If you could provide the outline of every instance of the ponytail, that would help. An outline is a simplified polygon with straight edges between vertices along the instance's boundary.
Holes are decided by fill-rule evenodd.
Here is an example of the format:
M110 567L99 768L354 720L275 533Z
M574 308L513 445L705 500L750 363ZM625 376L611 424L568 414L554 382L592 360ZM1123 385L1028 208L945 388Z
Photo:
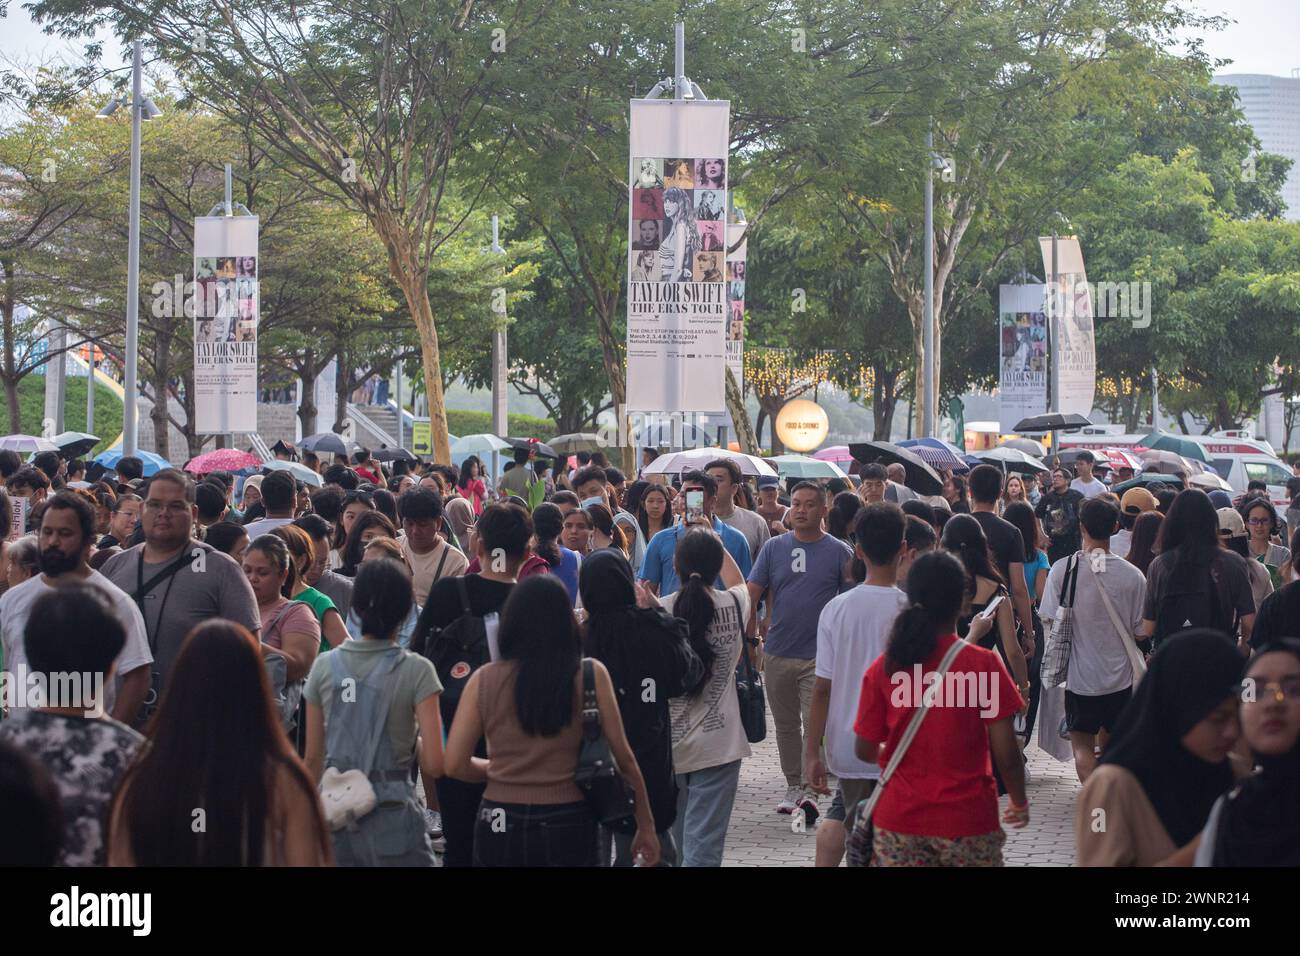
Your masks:
M886 669L890 674L907 670L916 664L924 662L934 651L938 638L937 627L939 623L923 605L912 604L898 615L891 630L886 649Z
M687 696L696 696L711 679L716 655L707 637L708 628L712 622L716 610L712 595L712 581L707 583L698 572L690 575L676 595L673 610L674 616L686 622L688 629L688 641L703 664L703 673L697 682L687 690Z
M934 653L941 633L949 633L966 596L970 578L961 562L950 553L942 550L928 552L917 559L909 570L906 583L909 605L895 620L885 649L885 666L890 675L923 663ZM968 516L954 516L949 525L961 518L978 528L978 524ZM945 546L953 548L953 542L945 533Z

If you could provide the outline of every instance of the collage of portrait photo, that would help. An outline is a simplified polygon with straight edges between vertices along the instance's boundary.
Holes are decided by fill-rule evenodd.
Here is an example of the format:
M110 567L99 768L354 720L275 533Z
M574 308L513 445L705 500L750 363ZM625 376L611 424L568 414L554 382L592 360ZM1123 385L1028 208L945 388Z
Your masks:
M725 282L726 222L726 160L722 158L664 158L640 157L633 160L632 217L630 240L630 276L632 281L690 282Z
M194 313L197 321L196 340L208 343L229 342L254 342L257 336L257 259L254 255L233 257L197 257L195 261L195 292Z

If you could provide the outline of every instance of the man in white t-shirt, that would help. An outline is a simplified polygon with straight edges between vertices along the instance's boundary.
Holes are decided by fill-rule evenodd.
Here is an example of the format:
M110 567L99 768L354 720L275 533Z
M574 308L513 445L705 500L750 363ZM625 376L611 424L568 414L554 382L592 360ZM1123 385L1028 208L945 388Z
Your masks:
M261 485L262 501L266 514L264 518L253 521L244 526L250 541L279 527L291 523L294 519L294 511L296 500L296 479L287 471L275 471L265 477Z
M405 535L400 544L402 551L411 567L416 604L423 607L433 584L442 578L463 575L469 563L464 554L445 540L438 531L442 519L443 502L437 493L421 487L407 492L399 500L399 513Z
M95 515L90 503L67 490L51 497L42 518L39 539L42 572L0 595L0 640L3 644L5 670L13 676L26 669L26 655L23 638L30 611L38 598L66 584L77 583L98 588L107 596L126 633L126 642L115 660L116 677L104 690L103 707L110 716L128 726L132 725L151 686L151 665L153 661L140 611L128 595L87 564L93 547ZM19 706L26 702L20 692L9 702Z
M1133 690L1134 671L1125 642L1134 642L1142 622L1146 579L1136 567L1110 553L1109 541L1119 513L1115 506L1105 499L1089 499L1079 507L1083 549L1077 560L1078 571L1073 604L1073 633L1065 692L1066 719L1077 773L1083 783L1098 764L1095 752L1099 739L1103 748ZM1070 556L1056 560L1049 573L1039 613L1045 622L1054 621L1061 602ZM1103 587L1124 633L1119 634L1100 592Z
M1089 499L1104 493L1108 490L1106 485L1093 475L1093 470L1095 459L1092 453L1085 449L1078 456L1075 463L1076 477L1070 482L1070 488L1078 491Z
M828 794L827 769L838 778L842 806L846 814L859 801L868 797L880 775L880 766L860 760L854 753L854 726L864 672L885 650L895 618L908 605L906 596L896 585L899 565L908 549L905 538L906 516L894 502L880 502L869 505L859 518L854 536L856 556L867 564L866 581L834 598L824 606L818 621L815 681L803 763L810 788ZM836 809L817 831L816 866L838 866L844 851L844 819ZM825 738L825 761L821 757L819 743Z

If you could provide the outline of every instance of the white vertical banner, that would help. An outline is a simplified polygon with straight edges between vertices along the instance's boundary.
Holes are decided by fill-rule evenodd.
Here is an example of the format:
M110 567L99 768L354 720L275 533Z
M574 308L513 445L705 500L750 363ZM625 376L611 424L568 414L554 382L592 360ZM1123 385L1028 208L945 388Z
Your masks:
M729 101L632 100L630 117L627 352L627 410L634 412L721 412L725 410L725 368L729 314L727 271L727 174L729 135Z
M744 385L744 309L746 274L747 242L745 235L747 227L744 223L728 225L727 248L737 247L727 256L727 296L728 304L726 360L743 395Z
M1049 411L1089 416L1093 407L1096 380L1093 306L1080 244L1076 237L1057 237L1056 242L1056 264L1057 288L1048 290L1046 305L1051 324L1051 346L1056 355L1053 365L1058 379L1055 385L1057 407ZM1050 285L1053 270L1052 237L1039 237L1045 272Z
M999 326L1000 348L999 381L999 419L1002 432L1011 432L1020 420L1048 412L1046 317L1044 310L1045 284L1001 285L999 289Z
M201 434L221 434L257 431L257 340L259 313L258 268L258 216L200 217L195 219L194 280L194 371L196 431Z

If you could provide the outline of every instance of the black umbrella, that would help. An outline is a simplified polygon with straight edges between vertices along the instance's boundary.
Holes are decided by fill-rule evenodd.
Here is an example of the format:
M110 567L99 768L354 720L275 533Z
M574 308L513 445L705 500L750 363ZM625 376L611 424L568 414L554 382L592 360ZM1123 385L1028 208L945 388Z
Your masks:
M416 455L404 448L396 448L382 447L373 451L372 455L377 461L384 462L399 460L404 460L414 462L419 460Z
M1091 425L1091 421L1083 416L1077 414L1047 413L1042 415L1027 418L1017 423L1012 430L1018 433L1022 432L1037 433L1061 430L1069 430Z
M333 432L326 432L309 436L300 441L300 448L320 454L350 455L359 447L354 443Z
M506 437L506 441L515 449L536 449L536 453L538 457L549 458L560 458L560 454L548 445L539 441L525 438Z
M935 495L942 493L943 481L933 468L912 451L889 442L873 441L852 444L848 446L851 454L856 461L863 463L877 462L902 464L906 473L906 486L922 494Z
M1060 466L1072 467L1084 451L1091 451L1088 449L1078 448L1064 449L1059 454L1052 456ZM1105 456L1096 452L1092 452L1094 459L1094 471L1110 470L1112 466L1110 462Z
M61 456L69 460L75 459L88 452L99 444L100 440L97 436L86 433L70 431L55 436L51 439L58 448Z

